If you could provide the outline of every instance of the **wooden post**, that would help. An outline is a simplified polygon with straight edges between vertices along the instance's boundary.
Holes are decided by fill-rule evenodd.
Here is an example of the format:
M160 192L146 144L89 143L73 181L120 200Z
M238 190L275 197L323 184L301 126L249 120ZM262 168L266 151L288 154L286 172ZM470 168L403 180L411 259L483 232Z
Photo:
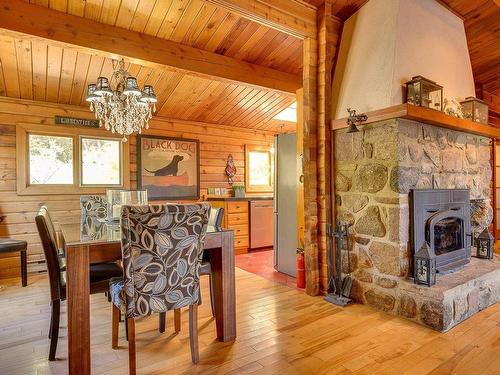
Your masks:
M306 293L310 295L317 295L319 292L319 265L317 228L318 220L317 189L317 86L317 40L310 38L306 38L303 43L303 147L304 177L303 181L304 197L304 237L306 272Z
M331 113L332 97L331 90L333 70L339 36L342 25L342 21L332 15L332 6L333 0L326 0L319 8L317 14L317 39L306 38L303 43L304 47L303 62L303 121L302 138L304 165L304 237L306 268L306 292L310 295L316 295L326 288L327 282L327 269L326 256L327 246L326 225L334 220L335 215L333 211L332 197L333 185L333 159L331 121L332 117Z
M342 21L332 15L332 6L333 0L325 0L318 10L317 16L318 20L318 77L317 81L318 87L317 99L318 103L317 108L318 119L317 128L317 149L318 193L318 256L320 276L320 289L325 290L328 282L327 265L327 240L326 228L328 223L334 223L335 219L334 188L334 161L333 138L334 134L331 130L332 110L332 85L334 62L341 29Z

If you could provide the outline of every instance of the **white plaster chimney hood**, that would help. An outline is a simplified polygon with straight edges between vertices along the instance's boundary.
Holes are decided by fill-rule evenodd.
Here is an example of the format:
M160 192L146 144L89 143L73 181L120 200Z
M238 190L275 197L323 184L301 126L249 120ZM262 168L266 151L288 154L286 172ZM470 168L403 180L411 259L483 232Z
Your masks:
M463 21L435 0L371 0L345 22L333 82L333 115L334 119L347 117L346 108L351 107L361 113L389 107L402 103L402 85L414 76L420 75L435 81L444 87L443 97L449 99L464 98L468 96L475 96L474 83Z

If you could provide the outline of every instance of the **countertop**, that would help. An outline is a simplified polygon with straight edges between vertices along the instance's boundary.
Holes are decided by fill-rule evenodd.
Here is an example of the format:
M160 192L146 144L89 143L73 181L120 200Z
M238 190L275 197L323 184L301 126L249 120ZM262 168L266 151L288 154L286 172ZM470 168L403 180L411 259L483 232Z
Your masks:
M207 197L206 200L209 201L246 201L267 200L273 200L273 196L250 196L246 197Z

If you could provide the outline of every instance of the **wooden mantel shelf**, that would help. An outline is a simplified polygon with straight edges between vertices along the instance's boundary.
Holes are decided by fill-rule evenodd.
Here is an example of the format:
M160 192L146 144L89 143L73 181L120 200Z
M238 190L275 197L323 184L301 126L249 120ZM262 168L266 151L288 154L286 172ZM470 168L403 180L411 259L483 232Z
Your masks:
M408 104L402 104L366 113L368 120L361 125L396 118L403 118L438 126L454 130L466 132L491 138L496 139L500 138L500 129L492 126L478 123L468 120L461 119L450 116L442 112ZM347 128L346 118L332 120L332 129L337 130Z

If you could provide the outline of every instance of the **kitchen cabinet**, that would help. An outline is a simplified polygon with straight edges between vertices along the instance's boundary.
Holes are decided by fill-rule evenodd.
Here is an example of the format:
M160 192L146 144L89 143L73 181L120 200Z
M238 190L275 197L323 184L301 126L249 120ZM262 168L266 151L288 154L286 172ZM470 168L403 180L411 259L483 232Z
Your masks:
M257 201L261 202L264 206L272 207L272 203L273 197L266 197L224 198L208 198L207 201L214 207L220 207L224 209L224 214L222 224L222 228L232 229L234 232L234 244L235 254L240 254L247 253L251 246L251 240L250 236L252 229L251 207L255 207ZM261 237L258 229L262 227L262 223L257 223L260 225L254 227L253 235ZM268 241L270 244L256 241L252 241L255 244L272 247L272 241ZM272 221L266 228L272 231L274 227Z

